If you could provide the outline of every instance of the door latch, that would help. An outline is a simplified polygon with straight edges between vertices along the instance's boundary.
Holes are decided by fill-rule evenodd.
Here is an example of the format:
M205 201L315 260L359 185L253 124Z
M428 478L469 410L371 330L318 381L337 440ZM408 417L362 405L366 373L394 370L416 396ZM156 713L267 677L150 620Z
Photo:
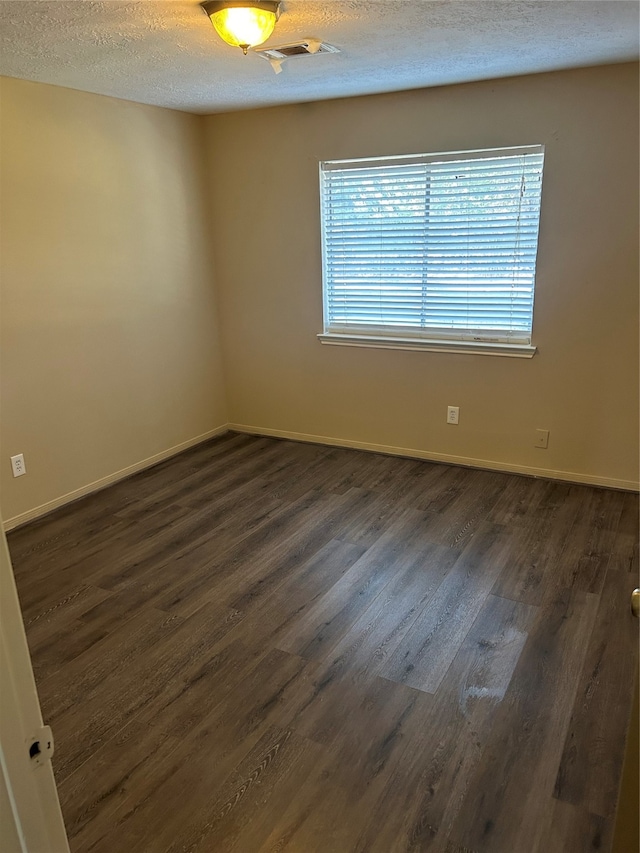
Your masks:
M54 743L52 731L50 726L43 726L30 741L29 754L32 764L38 766L43 764L52 758L54 750Z

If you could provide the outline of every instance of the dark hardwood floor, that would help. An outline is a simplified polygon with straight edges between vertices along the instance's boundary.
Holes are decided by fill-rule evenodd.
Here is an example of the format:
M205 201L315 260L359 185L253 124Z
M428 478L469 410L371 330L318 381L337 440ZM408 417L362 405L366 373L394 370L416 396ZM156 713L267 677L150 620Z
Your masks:
M637 627L628 609L638 570L638 496L621 492L230 433L9 534L9 542L45 720L52 725L57 743L53 764L73 853L211 853L416 853L608 853L610 846L637 660Z

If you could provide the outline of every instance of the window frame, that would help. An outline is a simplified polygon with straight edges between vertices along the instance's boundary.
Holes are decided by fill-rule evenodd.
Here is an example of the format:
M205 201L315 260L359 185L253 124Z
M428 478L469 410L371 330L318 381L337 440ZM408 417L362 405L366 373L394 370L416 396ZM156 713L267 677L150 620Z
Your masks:
M544 170L545 145L541 144L432 153L426 154L328 160L319 162L323 312L323 331L316 336L322 344L357 347L367 347L416 351L459 352L481 355L495 355L522 358L532 358L538 349L531 340L524 341L516 336L510 341L511 333L489 335L444 328L435 334L418 330L414 331L389 325L360 324L344 325L338 330L328 326L329 308L329 293L328 256L326 234L325 191L324 187L325 173L353 167L366 169L367 167L422 164L489 159L493 156L516 156L524 154L541 154L542 160L540 183L540 203L538 211L532 292L531 337L533 333L540 223L542 212L542 182Z

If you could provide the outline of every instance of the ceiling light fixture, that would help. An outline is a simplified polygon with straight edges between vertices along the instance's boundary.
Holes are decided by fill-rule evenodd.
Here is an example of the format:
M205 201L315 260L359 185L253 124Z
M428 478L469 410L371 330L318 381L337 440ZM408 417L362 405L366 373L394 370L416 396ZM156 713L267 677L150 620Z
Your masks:
M279 17L281 3L268 0L210 0L201 4L218 34L228 45L240 47L246 55L249 48L261 44L269 38Z

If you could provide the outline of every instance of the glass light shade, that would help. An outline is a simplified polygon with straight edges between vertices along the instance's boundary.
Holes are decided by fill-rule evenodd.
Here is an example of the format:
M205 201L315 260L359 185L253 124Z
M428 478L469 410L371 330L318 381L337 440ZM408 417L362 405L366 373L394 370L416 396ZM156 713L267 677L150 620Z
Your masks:
M210 17L214 27L221 38L227 43L233 46L238 46L244 49L261 44L272 34L277 20L276 12L247 5L246 7L235 7L225 8L212 13Z

